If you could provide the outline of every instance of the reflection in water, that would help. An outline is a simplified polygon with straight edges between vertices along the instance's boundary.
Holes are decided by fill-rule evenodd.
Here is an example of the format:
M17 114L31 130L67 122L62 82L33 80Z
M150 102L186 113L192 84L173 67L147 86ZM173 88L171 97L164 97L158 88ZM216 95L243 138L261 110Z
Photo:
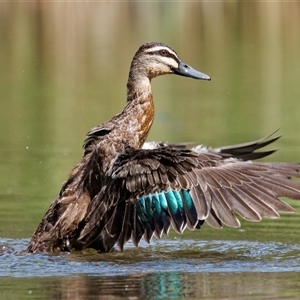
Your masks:
M63 279L61 281L61 289L64 291L62 299L77 299L76 297L81 296L78 298L88 299L89 295L97 296L101 299L114 299L122 297L129 299L170 299L186 297L191 298L200 299L210 295L219 296L217 295L222 295L222 289L215 287L220 284L214 285L211 280L214 276L211 279L209 274L201 275L202 274L193 275L195 274L169 273L160 272L162 273L131 275L126 277L122 276L112 277L83 277Z
M252 298L259 299L280 299L284 298L297 299L299 290L299 283L300 277L299 273L207 273L203 274L199 273L188 273L184 274L180 273L163 273L143 274L124 276L109 277L95 276L93 277L85 276L45 278L32 280L33 279L14 279L14 285L18 287L19 292L12 292L8 290L10 282L3 278L0 281L2 289L2 295L6 295L8 299L52 299L62 300L69 299L173 299L181 298L196 299L248 299Z
M98 299L116 299L120 298L131 299L168 299L185 298L192 299L223 298L228 298L232 299L240 297L260 297L268 297L280 299L280 291L284 285L292 286L293 283L298 285L299 274L288 275L272 273L254 273L238 274L216 273L196 274L188 273L184 274L180 273L157 273L135 276L108 278L110 277L82 277L63 279L61 281L62 299L90 299L92 295ZM297 296L297 290L292 288L285 296Z
M1 292L11 299L20 299L27 294L39 299L117 299L121 298L130 299L163 299L188 298L192 299L247 298L255 297L262 298L281 299L282 295L289 296L297 295L299 289L300 269L300 247L296 245L288 245L280 243L265 243L242 241L220 241L216 242L187 240L177 240L157 241L151 246L135 249L132 244L126 251L106 254L99 254L95 252L77 252L57 256L49 255L21 255L12 251L12 247L18 252L24 248L29 240L7 240L1 239L0 244L6 246L6 251L2 251L0 258L1 265L0 276ZM11 288L18 285L18 289Z

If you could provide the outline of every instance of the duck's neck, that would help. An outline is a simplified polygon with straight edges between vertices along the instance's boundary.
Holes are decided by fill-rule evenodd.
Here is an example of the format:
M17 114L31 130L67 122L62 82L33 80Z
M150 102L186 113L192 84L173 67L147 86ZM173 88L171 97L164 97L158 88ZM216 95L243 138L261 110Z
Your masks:
M127 127L127 131L129 135L132 135L131 146L138 148L142 147L146 139L149 132L154 119L154 106L152 93L151 88L150 79L146 77L142 77L136 78L130 76L127 85L127 104L123 112L127 115L125 122L128 126Z

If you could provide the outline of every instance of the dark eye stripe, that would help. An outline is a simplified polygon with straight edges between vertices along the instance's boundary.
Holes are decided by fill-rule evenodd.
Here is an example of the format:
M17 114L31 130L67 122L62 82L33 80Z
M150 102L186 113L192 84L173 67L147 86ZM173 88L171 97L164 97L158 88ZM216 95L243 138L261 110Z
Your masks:
M172 58L177 62L179 63L179 61L178 57L174 55L175 54L169 52L166 50L156 50L158 51L148 52L147 53L147 54L152 55L162 56L165 57ZM161 52L163 51L165 52L163 56Z

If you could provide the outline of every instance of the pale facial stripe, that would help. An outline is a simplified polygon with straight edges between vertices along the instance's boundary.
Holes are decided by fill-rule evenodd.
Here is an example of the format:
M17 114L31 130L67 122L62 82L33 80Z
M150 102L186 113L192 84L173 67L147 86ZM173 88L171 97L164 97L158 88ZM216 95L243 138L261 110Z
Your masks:
M145 52L149 53L150 52L157 52L161 50L165 50L176 57L178 57L176 53L169 48L168 47L160 46L156 46L145 50Z
M178 61L179 59L176 53L169 48L168 47L160 46L156 46L145 50L146 53L153 54L155 55L156 53L159 57L159 60L169 67L177 68L178 66ZM164 51L168 52L168 56L160 56L158 52L162 50L166 50Z
M159 59L166 65L174 68L178 68L178 63L174 58L170 57L160 57Z

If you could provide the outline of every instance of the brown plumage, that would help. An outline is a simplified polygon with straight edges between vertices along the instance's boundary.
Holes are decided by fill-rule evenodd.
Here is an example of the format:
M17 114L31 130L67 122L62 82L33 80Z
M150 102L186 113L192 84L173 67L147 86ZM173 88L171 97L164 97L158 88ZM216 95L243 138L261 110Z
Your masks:
M62 188L58 197L49 208L31 240L26 252L80 250L89 247L105 252L109 251L117 244L121 250L129 239L137 246L143 237L149 243L153 235L160 238L163 234L167 234L171 226L180 234L187 228L191 230L201 228L204 222L213 227L221 228L223 224L233 227L240 227L236 214L249 221L260 221L262 217L271 218L279 217L278 212L294 212L292 208L278 198L285 197L300 200L300 183L291 179L299 176L300 165L296 163L255 163L250 161L270 154L274 151L257 152L255 151L275 141L278 137L259 140L249 143L215 149L199 146L189 149L187 144L144 143L154 119L154 106L150 82L152 78L165 74L175 74L205 80L210 80L209 76L195 70L181 61L174 50L161 43L153 42L142 45L135 55L131 65L127 87L127 103L123 111L108 121L94 128L88 133L84 146L84 154L81 162L74 167Z

